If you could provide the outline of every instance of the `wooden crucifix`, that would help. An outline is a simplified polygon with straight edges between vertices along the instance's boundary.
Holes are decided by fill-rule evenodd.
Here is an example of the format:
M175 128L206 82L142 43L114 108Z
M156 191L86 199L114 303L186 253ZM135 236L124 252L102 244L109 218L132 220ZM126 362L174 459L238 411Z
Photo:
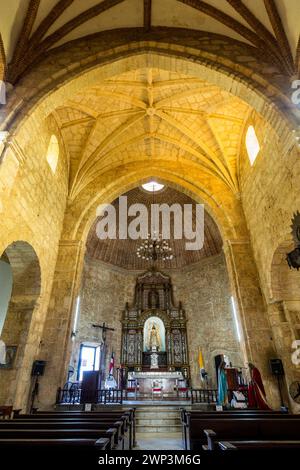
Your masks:
M106 334L107 330L114 331L116 330L113 328L111 328L107 326L106 325L104 321L102 325L93 324L91 325L95 328L99 328L102 329L102 339L105 344L106 341Z
M107 347L106 344L106 334L108 330L113 331L116 329L108 327L104 321L102 325L92 324L93 328L98 328L102 330L102 340L103 342L101 346L100 365L99 369L100 369L99 386L100 390L102 388L105 382L105 378L106 360Z

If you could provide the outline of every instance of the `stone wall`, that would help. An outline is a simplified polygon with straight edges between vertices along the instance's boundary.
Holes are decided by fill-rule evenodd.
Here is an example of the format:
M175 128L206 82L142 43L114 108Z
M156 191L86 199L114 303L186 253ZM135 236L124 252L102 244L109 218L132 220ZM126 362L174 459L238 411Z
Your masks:
M299 322L300 314L299 301L300 277L297 271L289 269L286 260L286 254L294 248L291 235L291 221L294 213L300 209L300 196L299 192L300 178L300 167L299 152L295 146L285 146L286 142L280 140L268 124L263 122L259 116L252 115L246 127L250 124L254 125L261 148L254 165L250 166L244 143L241 148L240 167L242 202L251 239L254 257L258 270L261 288L268 311L274 349L273 355L282 359L285 371L285 379L287 387L294 381L300 379L300 365L293 364L291 358L293 351L292 344L295 339L299 339ZM290 399L290 406L295 412L299 412L299 406ZM286 395L286 404L289 397Z
M22 357L18 382L21 388L17 392L15 386L11 395L6 397L4 401L8 404L13 403L15 407L25 408L30 386L30 375L33 359L40 359L42 352L40 342L49 301L58 250L58 244L61 233L66 203L67 189L68 184L66 159L63 145L60 145L60 153L56 173L53 174L46 160L47 148L52 134L56 134L59 139L59 131L53 118L33 123L25 145L21 139L11 138L0 160L0 255L13 243L21 240L28 243L34 250L37 256L41 270L41 278L40 295L27 329L26 345ZM19 316L20 312L16 311L16 322Z
M83 278L80 294L80 314L78 324L78 331L74 343L71 360L71 364L75 369L75 373L74 378L77 379L77 372L80 344L87 343L99 344L101 341L101 330L97 328L93 328L91 324L101 324L104 322L110 327L114 328L116 331L107 333L107 343L108 347L107 358L107 367L110 360L111 352L114 351L116 365L120 365L121 335L121 318L126 302L132 303L135 283L135 275L131 272L128 273L122 269L107 265L91 258L86 258L84 266Z
M192 382L193 386L200 386L198 359L198 352L199 346L203 353L205 365L210 377L210 382L212 386L216 385L214 365L214 356L221 353L226 354L234 365L243 365L231 309L228 277L223 254L208 258L193 266L179 270L165 271L172 279L175 304L181 301L186 312L188 322L187 329ZM107 265L99 261L88 258L85 262L80 305L80 319L78 325L78 332L74 344L71 365L77 369L80 343L99 343L101 332L91 327L92 323L100 324L105 321L109 326L115 328L114 333L108 333L107 341L109 345L108 362L112 349L116 354L116 365L120 364L121 334L120 318L126 302L132 303L137 272L127 271Z

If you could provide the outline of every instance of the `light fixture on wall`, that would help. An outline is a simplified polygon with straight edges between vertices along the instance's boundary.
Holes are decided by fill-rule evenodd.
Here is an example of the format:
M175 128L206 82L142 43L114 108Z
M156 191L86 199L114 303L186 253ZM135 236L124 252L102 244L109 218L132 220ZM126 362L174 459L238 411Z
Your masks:
M292 227L292 234L295 245L295 248L291 252L287 254L286 259L289 266L291 268L297 269L297 272L300 268L300 214L298 210L294 215L292 222L291 229Z

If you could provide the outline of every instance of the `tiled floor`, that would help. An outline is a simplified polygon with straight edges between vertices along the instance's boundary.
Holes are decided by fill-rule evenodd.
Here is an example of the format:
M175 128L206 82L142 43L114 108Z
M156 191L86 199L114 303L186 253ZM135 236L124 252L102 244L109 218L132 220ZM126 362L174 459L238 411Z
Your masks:
M137 433L136 437L137 441L137 445L135 449L140 450L179 450L183 449L182 444L182 438L181 433Z

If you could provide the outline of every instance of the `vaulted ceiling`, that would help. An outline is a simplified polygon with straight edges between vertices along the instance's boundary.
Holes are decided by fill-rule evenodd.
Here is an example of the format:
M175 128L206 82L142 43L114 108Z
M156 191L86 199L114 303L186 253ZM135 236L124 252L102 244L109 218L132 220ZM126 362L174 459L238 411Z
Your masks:
M219 34L234 41L243 42L250 45L266 59L275 64L289 77L299 70L300 47L299 42L300 23L299 18L299 0L136 0L8 0L1 3L0 30L3 43L3 49L0 42L0 57L5 55L8 66L7 73L7 80L13 83L32 65L42 59L47 51L78 38L104 31L122 28L142 28L146 31L160 27L185 28Z
M112 239L101 240L97 237L96 228L99 219L96 219L90 231L87 242L87 255L94 259L126 269L133 270L145 270L151 267L151 262L137 257L136 250L142 241L129 239L122 240L118 238ZM205 212L204 221L204 242L203 247L199 250L185 250L186 239L174 239L174 220L171 216L170 231L171 236L169 243L175 256L173 260L163 261L158 261L156 266L160 269L166 268L177 269L199 262L205 258L219 254L222 250L222 239L216 224L207 212ZM191 204L195 209L195 202L188 196L170 187L166 187L162 190L154 195L154 203L159 204L165 203L169 205L178 204L182 207L183 214L183 204ZM153 195L144 191L138 187L124 194L127 198L128 207L133 204L137 203L144 204L147 208L150 215L153 199ZM118 214L118 199L113 203ZM193 229L195 229L195 212L193 209ZM128 216L128 225L133 218Z
M153 164L158 160L181 160L184 164L189 162L210 179L218 180L233 193L240 191L237 172L237 158L244 122L248 115L249 107L244 102L218 87L202 80L172 72L150 68L144 68L118 75L111 79L103 81L97 86L86 89L55 110L54 116L59 125L70 159L69 198L73 199L101 173L105 172L107 168L130 162L144 160Z

